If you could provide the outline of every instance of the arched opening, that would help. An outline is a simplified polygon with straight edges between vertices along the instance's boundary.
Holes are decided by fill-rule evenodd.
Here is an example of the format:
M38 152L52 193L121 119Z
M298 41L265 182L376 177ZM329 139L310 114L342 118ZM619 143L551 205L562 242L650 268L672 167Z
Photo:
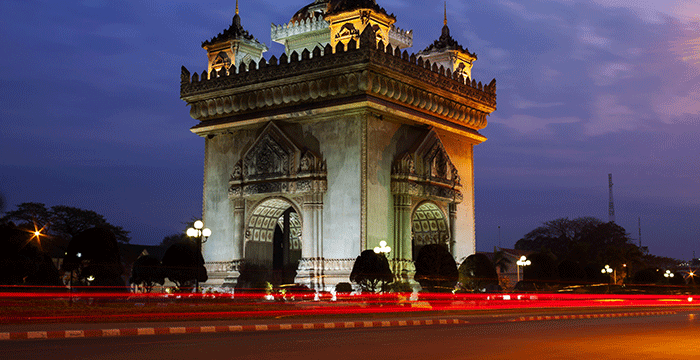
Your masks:
M418 207L414 212L412 219L412 257L415 262L418 253L423 246L430 244L441 244L449 249L449 231L447 219L441 209L435 204L431 202L425 202Z
M249 263L262 266L269 271L267 280L274 285L289 284L294 283L296 272L301 255L301 220L295 209L290 202L284 199L275 198L261 202L254 210L249 219L246 233L247 237L245 249L245 260Z

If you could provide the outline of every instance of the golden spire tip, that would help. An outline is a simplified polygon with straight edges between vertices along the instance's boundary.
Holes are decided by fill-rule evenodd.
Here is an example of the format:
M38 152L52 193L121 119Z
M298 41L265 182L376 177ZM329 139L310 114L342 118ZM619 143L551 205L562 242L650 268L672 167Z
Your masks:
M446 0L444 3L444 24L446 27L447 23L447 17L446 4Z
M238 0L236 0L236 8L235 12L237 16L239 13L239 7Z

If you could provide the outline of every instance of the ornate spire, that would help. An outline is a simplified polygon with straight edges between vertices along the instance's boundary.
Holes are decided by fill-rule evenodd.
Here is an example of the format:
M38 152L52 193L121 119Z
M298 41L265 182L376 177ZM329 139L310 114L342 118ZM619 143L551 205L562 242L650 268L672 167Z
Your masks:
M239 13L239 7L238 0L236 0L236 4L235 13L237 16Z
M447 17L446 4L446 0L444 3L444 26L447 26Z

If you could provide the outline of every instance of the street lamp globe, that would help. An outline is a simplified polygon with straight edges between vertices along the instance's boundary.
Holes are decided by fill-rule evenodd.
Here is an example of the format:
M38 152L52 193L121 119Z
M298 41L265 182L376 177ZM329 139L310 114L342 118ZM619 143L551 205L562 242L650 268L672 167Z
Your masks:
M209 228L204 228L202 231L202 235L205 237L207 237L211 236L212 232Z
M188 237L195 237L199 234L198 233L197 229L193 228L188 228L186 233Z
M198 230L201 230L203 227L203 222L200 220L198 220L194 222L194 228Z

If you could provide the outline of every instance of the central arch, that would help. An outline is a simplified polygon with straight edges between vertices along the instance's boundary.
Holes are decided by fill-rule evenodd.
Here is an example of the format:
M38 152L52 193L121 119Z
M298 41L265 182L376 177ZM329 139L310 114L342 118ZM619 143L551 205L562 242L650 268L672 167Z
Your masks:
M431 244L440 244L449 249L450 233L446 216L439 206L432 202L426 201L419 205L415 210L412 217L412 256L415 261L421 248L426 245Z
M257 204L247 222L245 251L244 256L246 262L262 266L270 271L270 277L268 281L274 285L289 284L294 283L296 272L301 255L301 234L302 224L300 216L292 202L283 198L269 198Z

